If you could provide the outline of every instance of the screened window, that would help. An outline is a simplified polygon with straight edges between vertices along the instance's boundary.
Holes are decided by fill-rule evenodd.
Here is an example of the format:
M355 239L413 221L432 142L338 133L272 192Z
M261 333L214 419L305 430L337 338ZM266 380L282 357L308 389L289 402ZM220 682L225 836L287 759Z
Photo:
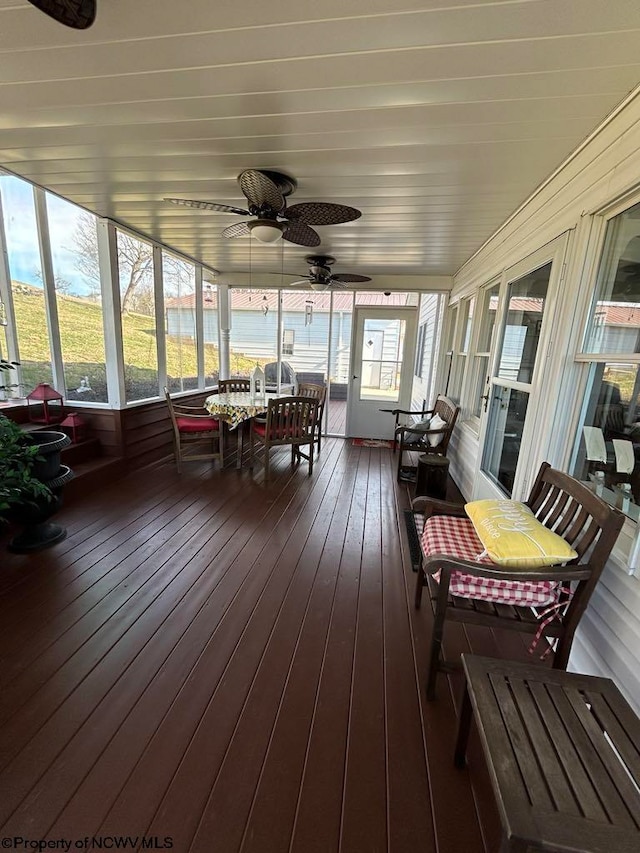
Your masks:
M205 387L216 385L219 377L218 321L218 294L217 285L210 281L204 279L203 284L203 324L204 374Z
M106 377L104 333L97 240L96 219L93 215L58 197L47 194L46 199L57 311L67 399L89 402L107 402L108 398Z
M171 392L191 390L198 388L197 346L196 339L196 312L195 269L194 265L163 250L162 255L162 271L165 317L166 351L167 385Z
M157 352L152 245L118 229L117 236L118 275L120 289L125 388L126 402L158 397L158 361Z
M32 391L36 385L43 382L52 383L50 332L45 297L33 188L31 184L13 176L0 175L0 190L4 215L5 235L21 367L16 373L15 379L9 392L8 397L21 397Z
M278 292L266 289L262 290L255 289L233 288L230 293L231 317L230 356L230 372L233 377L249 377L257 363L264 368L267 363L277 363L278 317ZM277 368L274 377L277 379Z

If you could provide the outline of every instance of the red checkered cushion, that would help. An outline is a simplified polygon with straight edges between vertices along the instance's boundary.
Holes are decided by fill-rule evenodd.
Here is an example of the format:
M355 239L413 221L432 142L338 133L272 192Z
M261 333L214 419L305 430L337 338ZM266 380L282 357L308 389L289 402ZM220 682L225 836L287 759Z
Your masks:
M179 433L189 433L206 432L219 429L219 421L213 418L199 418L183 417L177 416L176 420L178 427Z
M452 573L450 585L450 593L455 596L486 600L496 603L527 606L547 606L556 602L560 584L550 581L516 581L477 577L461 571ZM482 556L483 546L476 534L472 523L469 519L447 516L431 516L424 525L421 537L421 546L426 557L435 554L445 554L481 564L493 565L488 557ZM435 572L434 579L439 582L439 572Z

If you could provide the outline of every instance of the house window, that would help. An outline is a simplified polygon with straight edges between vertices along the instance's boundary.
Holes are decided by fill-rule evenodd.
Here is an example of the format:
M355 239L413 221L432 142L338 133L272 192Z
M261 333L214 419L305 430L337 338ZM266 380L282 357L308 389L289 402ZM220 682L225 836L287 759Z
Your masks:
M282 350L282 356L294 356L295 330L291 329L283 329Z
M494 335L499 299L499 283L481 290L478 298L480 313L478 338L476 344L468 399L470 417L478 422L482 411L486 406L490 376L490 356Z
M450 383L448 396L456 402L460 402L461 395L471 337L471 333L475 304L475 296L462 302L457 313L457 322L453 331L453 346Z
M594 294L587 322L582 349L577 361L585 362L586 384L572 459L572 474L591 484L604 499L620 508L631 518L638 520L640 496L640 203L608 221Z

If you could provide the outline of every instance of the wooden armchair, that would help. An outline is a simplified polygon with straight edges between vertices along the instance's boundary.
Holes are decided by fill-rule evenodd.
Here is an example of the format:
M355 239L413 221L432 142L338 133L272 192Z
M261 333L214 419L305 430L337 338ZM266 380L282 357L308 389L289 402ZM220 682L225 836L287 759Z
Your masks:
M169 390L165 386L164 391L172 426L174 450L176 465L180 473L183 461L192 461L210 459L219 461L220 467L223 467L223 441L221 425L219 421L208 414L203 407L196 407L177 403L170 398Z
M403 466L403 453L411 451L420 454L434 454L446 456L448 446L459 412L459 406L445 396L439 395L436 400L434 407L430 410L424 409L418 411L392 410L395 415L394 450L398 449L398 463L397 476L398 480L415 478L416 466ZM420 416L421 421L405 424L400 424L401 416ZM437 415L445 424L433 428L429 426Z
M532 634L535 638L529 650L542 657L553 654L553 668L566 669L575 631L622 527L624 515L608 505L578 480L543 463L526 504L540 522L560 536L574 549L578 556L566 565L532 569L494 564L482 556L483 547L463 506L422 497L414 499L413 510L421 545L422 559L417 575L415 606L420 608L423 585L428 584L434 609L434 618L427 678L427 698L434 699L437 671L451 671L452 665L443 661L441 651L446 620Z
M322 427L327 386L313 383L300 383L298 387L298 396L314 398L318 400L317 419L314 429L314 441L317 445L318 454L321 449Z
M273 446L291 445L291 460L293 464L303 458L309 462L309 475L312 475L313 467L315 436L314 431L317 420L318 400L310 397L294 396L269 400L266 418L255 418L251 420L250 440L250 467L253 468L257 451L262 447L264 454L265 480L269 479L270 463L270 451ZM308 453L303 453L301 447L309 445Z

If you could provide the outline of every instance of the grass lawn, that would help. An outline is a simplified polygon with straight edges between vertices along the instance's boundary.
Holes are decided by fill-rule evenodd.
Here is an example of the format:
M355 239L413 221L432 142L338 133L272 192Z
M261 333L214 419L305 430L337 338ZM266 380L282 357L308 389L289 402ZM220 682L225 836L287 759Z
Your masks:
M69 391L78 387L82 378L88 375L90 385L98 394L98 400L107 398L97 390L106 387L104 337L101 305L85 299L58 294L57 306L66 382ZM51 381L50 356L44 295L41 289L24 285L14 287L13 295L24 380L27 392L40 382ZM141 382L155 384L157 390L157 357L155 319L146 315L130 313L122 316L122 328L125 371L128 382L135 384ZM194 338L166 336L167 372L172 387L182 378L187 379L197 377L196 347ZM205 363L208 375L218 375L218 347L212 344L205 344ZM256 360L240 356L238 362L241 373L250 374Z

